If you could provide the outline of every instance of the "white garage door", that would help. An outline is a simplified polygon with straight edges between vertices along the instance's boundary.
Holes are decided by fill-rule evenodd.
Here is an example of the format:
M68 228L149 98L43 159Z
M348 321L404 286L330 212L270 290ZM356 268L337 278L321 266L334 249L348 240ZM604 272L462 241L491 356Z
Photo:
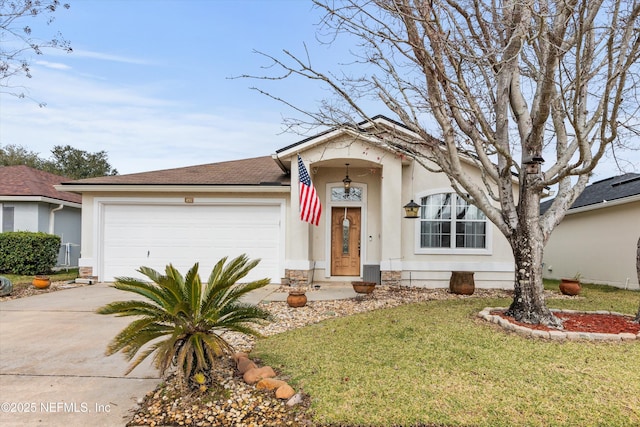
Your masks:
M135 271L141 266L147 266L163 272L167 264L171 263L184 275L195 262L200 262L199 271L202 281L206 282L215 263L224 256L233 257L245 253L253 260L260 257L261 261L245 280L270 278L273 283L278 283L282 274L283 244L280 221L281 215L281 205L130 205L108 204L103 207L103 229L101 259L101 280L112 281L119 276L146 277Z

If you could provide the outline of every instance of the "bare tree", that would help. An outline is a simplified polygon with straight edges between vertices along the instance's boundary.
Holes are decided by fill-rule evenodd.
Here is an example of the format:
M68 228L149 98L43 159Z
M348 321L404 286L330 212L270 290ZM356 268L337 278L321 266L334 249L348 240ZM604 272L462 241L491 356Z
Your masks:
M59 32L52 37L45 39L40 39L34 35L29 20L43 18L49 26L54 20L54 14L61 7L68 10L71 6L67 3L62 4L59 0L0 0L0 36L2 43L0 50L0 92L7 93L22 98L27 97L23 87L14 85L11 81L13 77L20 76L32 77L29 54L34 53L41 56L47 48L61 49L67 52L72 52L69 42L63 38Z
M420 137L418 141L392 139L384 141L431 170L445 173L459 196L479 207L510 242L515 260L515 296L508 313L520 321L561 326L561 322L546 308L542 278L542 252L549 236L587 184L588 177L608 149L623 141L624 131L637 132L637 85L640 43L640 4L636 1L571 0L561 1L511 0L496 3L477 0L313 0L325 13L320 34L335 39L346 37L354 39L352 70L343 64L339 72L324 72L312 66L309 58L284 51L281 57L259 52L273 62L268 67L274 74L250 77L271 81L299 77L320 81L332 90L332 98L322 103L317 111L308 111L261 88L256 89L294 108L303 118L291 119L289 125L342 125L370 119L363 105L373 98L380 100L401 122ZM462 155L472 159L483 172L482 184L470 176L460 160ZM558 186L558 194L548 211L540 214L540 201L550 186ZM519 194L513 194L514 173L519 183ZM549 158L542 169L543 155Z

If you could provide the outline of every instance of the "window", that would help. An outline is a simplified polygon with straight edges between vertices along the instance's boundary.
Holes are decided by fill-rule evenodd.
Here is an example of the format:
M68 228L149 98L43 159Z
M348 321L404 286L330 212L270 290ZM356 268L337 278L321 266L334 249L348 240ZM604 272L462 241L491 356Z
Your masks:
M343 228L343 233L342 252L345 256L349 254L349 249L350 223L349 219L345 217L342 222Z
M357 201L359 202L363 200L363 187L351 187L349 194L345 194L344 187L335 187L331 188L331 201Z
M454 193L443 193L426 196L421 199L420 240L420 248L473 249L487 249L487 223L485 215L476 207L470 204Z
M1 232L9 232L14 231L14 207L2 206L2 227Z

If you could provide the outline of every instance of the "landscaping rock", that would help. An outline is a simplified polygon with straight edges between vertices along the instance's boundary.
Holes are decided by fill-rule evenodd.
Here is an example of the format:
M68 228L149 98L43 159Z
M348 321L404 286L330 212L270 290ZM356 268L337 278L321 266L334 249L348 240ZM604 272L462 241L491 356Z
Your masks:
M294 396L289 399L286 403L287 406L290 407L300 404L303 402L303 397L301 393L296 393Z
M262 390L266 390L270 391L275 390L286 384L286 382L285 381L272 378L265 378L261 380L256 384L256 389Z
M13 292L13 287L12 283L8 278L0 276L0 297L9 295Z
M287 400L291 398L295 395L295 390L289 385L285 383L285 384L280 387L276 390L276 398L280 399Z
M276 375L275 371L269 366L263 366L265 367L251 369L244 373L243 380L248 384L252 385L265 378L274 378Z
M232 357L233 361L237 364L240 359L243 358L249 358L249 356L247 353L243 352L238 352L232 355Z
M246 357L241 357L237 362L237 368L240 374L243 374L250 370L258 367L255 363Z

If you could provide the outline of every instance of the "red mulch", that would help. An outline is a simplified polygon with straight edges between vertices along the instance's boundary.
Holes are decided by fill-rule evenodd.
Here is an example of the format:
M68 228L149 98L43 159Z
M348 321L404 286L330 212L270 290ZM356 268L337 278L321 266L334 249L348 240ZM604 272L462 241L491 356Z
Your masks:
M559 318L563 320L564 331L571 332L581 332L604 333L614 334L627 333L638 334L640 331L640 324L633 322L634 318L629 316L610 314L584 313L575 313L555 312L554 314ZM514 324L537 330L549 331L558 329L548 327L543 325L533 325L516 321L511 317L505 316L503 311L491 311L491 314L500 316Z

